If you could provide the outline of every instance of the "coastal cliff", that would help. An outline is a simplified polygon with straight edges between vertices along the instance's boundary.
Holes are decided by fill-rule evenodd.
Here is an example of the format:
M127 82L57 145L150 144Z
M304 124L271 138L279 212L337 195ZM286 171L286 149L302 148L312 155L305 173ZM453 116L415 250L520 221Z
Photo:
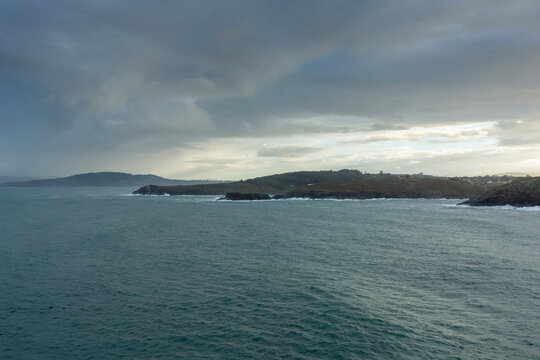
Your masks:
M540 177L534 177L514 181L508 184L503 185L490 190L483 194L472 198L460 204L460 205L481 206L494 206L509 205L519 207L536 206L540 206Z

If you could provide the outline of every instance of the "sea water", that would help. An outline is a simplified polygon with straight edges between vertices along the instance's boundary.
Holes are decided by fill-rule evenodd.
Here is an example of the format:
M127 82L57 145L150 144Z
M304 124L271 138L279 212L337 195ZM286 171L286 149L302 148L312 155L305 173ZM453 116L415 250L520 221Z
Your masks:
M215 196L130 196L131 188L0 188L0 359L417 359L440 358L471 359L540 359L540 210L507 208L477 208L456 206L457 200L370 200L366 201L292 200L243 202L217 201Z

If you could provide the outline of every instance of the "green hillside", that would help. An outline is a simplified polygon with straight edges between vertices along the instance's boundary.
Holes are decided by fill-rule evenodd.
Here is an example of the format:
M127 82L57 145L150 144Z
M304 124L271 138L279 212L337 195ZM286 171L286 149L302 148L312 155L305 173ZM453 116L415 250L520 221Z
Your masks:
M465 181L455 179L421 178L406 176L388 176L384 177L375 177L359 179L350 181L334 182L305 186L297 187L286 193L286 197L332 198L356 198L360 199L371 198L463 198L475 196L486 191L487 187L484 185L477 185L471 184Z
M165 186L148 185L136 190L134 194L153 195L220 195L228 193L245 193L272 194L281 197L334 198L377 198L381 197L404 198L466 198L481 194L494 185L484 183L476 183L462 179L450 179L419 175L366 174L356 170L340 170L338 171L304 171L271 175L237 182L213 184Z
M280 190L287 190L293 187L311 184L315 184L353 180L360 179L369 175L364 174L357 170L342 169L338 171L302 171L277 174L245 180L245 183L261 185L267 185Z

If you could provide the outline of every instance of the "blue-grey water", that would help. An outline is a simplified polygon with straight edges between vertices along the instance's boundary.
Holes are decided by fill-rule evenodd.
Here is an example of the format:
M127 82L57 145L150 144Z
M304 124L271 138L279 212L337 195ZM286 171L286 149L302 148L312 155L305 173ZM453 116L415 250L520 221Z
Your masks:
M211 196L187 197L129 196L130 188L0 188L0 359L435 359L540 359L540 211L505 208L475 208L454 206L458 200L394 200L330 201L295 200L248 202L222 202Z

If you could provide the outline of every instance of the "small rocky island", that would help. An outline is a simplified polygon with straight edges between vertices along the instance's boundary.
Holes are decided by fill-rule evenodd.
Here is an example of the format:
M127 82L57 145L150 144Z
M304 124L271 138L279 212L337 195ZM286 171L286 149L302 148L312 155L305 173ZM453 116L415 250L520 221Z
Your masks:
M540 177L533 177L513 181L513 182L494 188L481 195L473 197L464 202L460 203L460 205L480 206L499 206L508 205L520 207L540 206Z

